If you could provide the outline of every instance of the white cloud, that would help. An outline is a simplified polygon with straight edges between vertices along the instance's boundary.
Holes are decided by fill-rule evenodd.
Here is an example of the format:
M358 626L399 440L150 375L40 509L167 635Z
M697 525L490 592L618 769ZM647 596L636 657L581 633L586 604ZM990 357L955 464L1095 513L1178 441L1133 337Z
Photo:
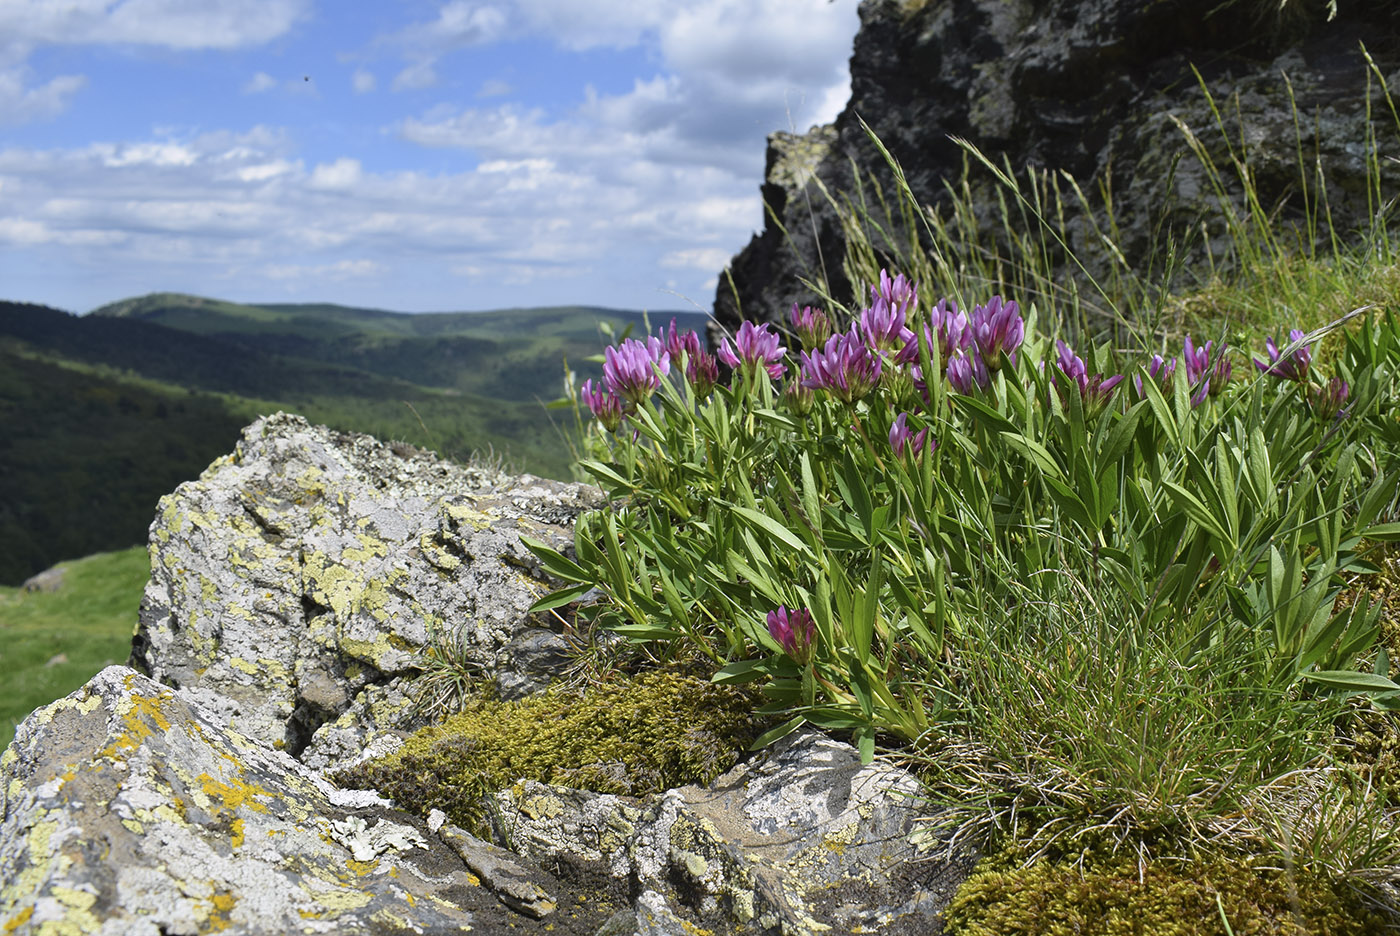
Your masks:
M377 79L373 73L363 68L355 70L352 80L352 84L356 93L363 94L371 92L375 90L377 86Z
M0 34L13 46L32 46L38 44L91 44L130 43L186 49L235 48L264 42L282 35L309 12L310 0L5 0L0 5Z
M709 273L724 267L731 261L732 253L729 249L715 247L711 248L689 248L670 252L662 256L660 260L661 266L671 268L685 268L696 269Z
M255 94L269 91L276 87L278 83L277 80L265 72L259 71L244 85L242 89L244 93Z
M320 164L315 167L309 180L309 185L314 189L343 190L352 188L361 178L361 164L357 159L341 158L330 164Z
M382 264L371 260L361 259L340 261L333 263L310 266L291 264L277 264L269 265L264 268L266 275L273 280L301 280L306 279L323 280L327 279L338 280L376 276L386 270Z
M429 58L424 58L407 66L396 75L391 86L393 91L416 90L433 86L439 81L433 66L433 60Z
M86 77L79 75L64 75L58 76L37 87L27 87L28 69L23 67L0 70L0 125L21 123L55 117L67 107L71 97L87 84Z

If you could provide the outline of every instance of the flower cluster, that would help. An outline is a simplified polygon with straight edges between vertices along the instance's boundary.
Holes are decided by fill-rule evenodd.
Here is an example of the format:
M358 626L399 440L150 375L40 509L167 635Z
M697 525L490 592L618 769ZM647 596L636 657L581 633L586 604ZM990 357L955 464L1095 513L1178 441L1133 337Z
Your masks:
M892 280L886 271L882 271L880 285L871 287L872 304L860 313L859 322L869 347L877 353L904 349L906 345L914 339L914 334L905 324L908 311L917 304L917 293L915 287L902 273Z
M722 342L718 358L733 369L743 369L749 373L755 373L761 368L773 379L781 378L787 369L781 362L787 351L782 347L779 335L766 324L755 326L752 322L744 321L735 335L736 350L727 337Z
M826 390L845 403L851 404L866 396L879 382L882 371L882 361L866 343L857 327L853 325L849 332L833 335L822 349L801 354L803 378L801 386L814 390Z
M1077 388L1086 418L1091 419L1107 406L1117 385L1124 379L1122 375L1106 376L1100 373L1089 375L1085 361L1079 357L1062 341L1057 341L1058 356L1057 367L1061 374ZM1052 374L1051 379L1063 402L1067 402L1066 390Z
M1306 383L1312 361L1311 344L1302 343L1307 334L1298 328L1289 331L1289 346L1297 346L1286 355L1281 353L1272 336L1266 338L1266 348L1269 359L1268 364L1258 358L1254 358L1255 365L1261 373L1300 383Z
M1176 358L1165 360L1158 354L1154 354L1147 368L1149 377L1158 385L1164 395L1171 394L1177 362ZM1141 375L1135 375L1133 381L1137 400L1145 399L1145 394Z
M1191 395L1191 405L1198 408L1208 397L1218 396L1228 383L1232 374L1232 367L1225 345L1212 351L1214 342L1208 340L1202 348L1194 346L1191 337L1187 335L1184 342L1183 362Z
M778 609L767 614L767 623L769 634L788 656L800 665L804 665L811 660L816 634L815 622L809 609L795 609L790 611L780 604Z
M911 431L907 424L909 413L901 412L892 425L889 435L889 442L897 458L904 459L907 451L909 458L916 458L926 451L931 451L937 447L937 440L929 441L929 429L926 427L916 432Z
M803 349L809 350L819 347L827 341L833 332L830 320L823 311L809 306L799 309L798 303L794 303L790 313L790 322Z

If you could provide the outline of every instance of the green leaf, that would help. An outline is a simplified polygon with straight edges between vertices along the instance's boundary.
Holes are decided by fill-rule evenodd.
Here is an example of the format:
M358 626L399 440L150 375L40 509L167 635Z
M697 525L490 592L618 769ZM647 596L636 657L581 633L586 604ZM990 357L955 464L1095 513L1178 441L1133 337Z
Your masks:
M533 613L550 610L576 601L595 587L587 582L555 591L543 597L530 606L527 613Z
M1388 523L1371 526L1360 534L1369 539L1385 542L1391 542L1400 541L1400 523Z
M732 505L730 509L739 516L789 547L808 556L812 556L810 549L799 537L786 527L760 511L736 505Z
M579 466L589 474L601 481L610 483L616 488L631 490L635 489L635 485L619 474L612 468L600 462L588 460L579 462Z
M1329 670L1302 674L1304 679L1344 691L1367 692L1400 691L1400 685L1385 677L1372 673L1337 670Z
M1231 547L1235 545L1226 530L1221 524L1219 519L1195 494L1173 481L1163 480L1163 485L1170 493L1174 502L1194 521L1203 529Z
M860 522L868 541L873 535L873 508L870 492L865 480L863 471L858 467L848 449L843 454L843 473L845 477L846 485L851 497L851 506Z
M1062 469L1048 450L1041 444L1018 433L1010 432L1002 432L999 437L1008 445L1027 458L1038 467L1049 477L1062 481L1064 477Z
M801 456L800 465L802 486L801 499L803 510L819 541L822 537L822 515L819 495L808 453L804 451Z
M751 683L767 677L771 668L770 660L757 659L736 661L726 665L713 674L711 678L712 683L723 685L737 685Z
M758 751L785 737L802 726L807 720L806 715L799 715L759 736L750 746L750 750Z
M542 541L522 534L520 540L541 562L546 571L560 579L572 582L592 582L593 578L591 574Z

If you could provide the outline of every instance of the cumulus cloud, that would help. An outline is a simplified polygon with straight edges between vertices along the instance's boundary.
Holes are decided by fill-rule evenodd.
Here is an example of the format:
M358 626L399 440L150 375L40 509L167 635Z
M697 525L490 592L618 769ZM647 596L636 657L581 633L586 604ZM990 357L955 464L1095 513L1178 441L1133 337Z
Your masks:
M242 92L252 94L261 93L269 91L277 86L277 80L265 72L260 71L253 76L243 87Z
M80 75L61 75L37 86L28 85L29 69L22 67L0 70L0 124L18 124L55 117L67 107L71 97L86 85L87 79Z
M304 293L325 300L437 309L582 302L664 308L681 304L671 290L706 306L718 273L764 219L758 193L767 133L833 119L848 95L847 55L856 25L855 0L587 0L453 0L430 6L423 19L341 57L355 64L350 86L361 95L377 89L377 70L395 91L451 86L463 94L380 127L403 143L441 151L426 160L435 170L393 168L382 151L306 150L302 131L260 127L245 131L140 133L69 149L0 147L0 244L26 248L39 267L73 262L72 244L101 245L103 271L146 271L140 290L156 275L168 288L199 292L218 282L236 283L243 299ZM516 101L513 73L459 80L458 59L491 42L541 38L565 50L641 47L650 66L624 91L581 88L546 109ZM31 13L24 35L34 42L65 13L78 38L85 34L82 16L102 16L110 27L127 7L151 10L177 0L0 0L0 38L20 8ZM302 0L183 0L189 11L224 7L282 9L284 30L305 12ZM0 72L0 120L16 95ZM247 90L269 90L279 82L259 71ZM167 41L191 49L201 40L189 29ZM123 290L120 272L102 281L115 296ZM38 93L45 85L21 81L13 86ZM405 98L378 98L376 108Z
M264 42L282 35L309 12L310 0L6 0L0 7L0 32L12 45L129 43L167 46L180 49L235 48Z

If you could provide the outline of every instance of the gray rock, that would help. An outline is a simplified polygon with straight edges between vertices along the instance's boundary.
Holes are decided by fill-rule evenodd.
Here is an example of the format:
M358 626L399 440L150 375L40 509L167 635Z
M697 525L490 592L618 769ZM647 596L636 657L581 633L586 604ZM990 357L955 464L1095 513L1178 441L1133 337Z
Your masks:
M35 593L39 592L48 593L57 592L63 585L65 573L65 567L55 566L30 577L23 582L21 588L25 593Z
M1400 184L1400 165L1383 157L1396 138L1394 121L1377 81L1369 86L1359 43L1365 41L1393 95L1400 90L1400 9L1393 4L1340 3L1337 19L1327 23L1322 4L1287 3L1292 20L1277 21L1277 3L1186 0L1146 3L1135 0L863 0L851 64L852 97L833 125L815 128L803 138L776 132L769 140L763 197L774 214L718 280L711 340L740 320L780 322L792 304L818 301L800 278L825 278L839 300L854 294L842 268L846 237L820 186L839 197L855 192L853 172L869 187L872 172L895 206L892 174L859 123L864 119L899 161L920 204L948 206L945 183L959 180L965 155L951 137L969 140L999 166L1069 172L1091 196L1108 185L1116 207L1118 245L1130 263L1140 264L1156 251L1160 269L1168 230L1180 236L1215 214L1216 196L1206 170L1187 148L1183 123L1204 143L1236 205L1243 199L1226 146L1247 146L1262 204L1307 235L1289 78L1300 119L1301 149L1310 173L1316 163L1325 179L1333 223L1343 238L1369 225L1365 156L1371 133L1382 145L1383 192ZM1002 224L991 173L976 170L970 176L983 244L996 242ZM1089 221L1071 204L1067 217L1072 249L1098 273L1110 260ZM1179 258L1200 270L1208 252L1220 261L1228 241L1217 221L1203 244ZM1193 64L1221 108L1228 145L1192 71ZM935 300L943 284L922 284Z
M151 530L152 578L145 592L131 665L168 685L206 691L231 728L284 749L314 766L341 765L380 734L408 729L419 723L405 681L417 674L432 634L458 630L464 661L490 680L501 673L514 693L533 690L551 679L557 663L540 649L549 622L528 617L527 607L549 589L542 568L519 540L524 533L566 550L572 542L572 519L602 499L596 488L455 465L428 454L310 425L302 418L279 413L248 426L235 451L161 501Z
M22 723L0 763L5 818L0 830L0 913L7 932L141 933L250 932L389 932L397 926L455 932L471 924L484 899L446 847L434 847L375 796L347 797L286 755L229 731L221 718L124 666L105 669L80 691L37 711ZM378 846L352 853L340 831L346 823L365 823L365 810L382 830Z
M470 870L510 908L533 918L540 919L554 913L558 906L557 900L547 888L547 877L540 869L528 867L519 857L504 849L479 839L459 827L449 824L440 824L436 831L439 837L459 854Z
M706 926L721 920L727 925L794 936L826 932L937 933L942 911L978 856L965 852L949 858L922 853L909 842L918 812L918 782L908 773L878 761L862 767L856 750L813 731L780 741L771 752L722 776L710 789L680 788L647 803L525 781L495 796L492 829L505 845L541 864L571 866L625 881L637 896L659 895L610 921L609 926L626 933L679 932L669 920L681 912Z

